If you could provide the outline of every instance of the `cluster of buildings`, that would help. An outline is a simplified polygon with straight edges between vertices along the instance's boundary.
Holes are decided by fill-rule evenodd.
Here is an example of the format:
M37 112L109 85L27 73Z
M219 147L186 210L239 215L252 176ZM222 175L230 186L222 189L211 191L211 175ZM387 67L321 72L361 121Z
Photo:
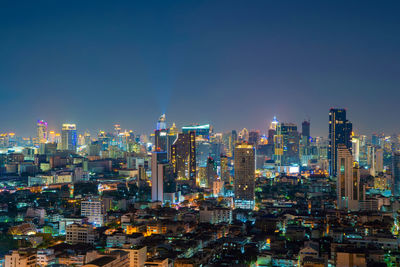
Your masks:
M399 239L400 224L398 216L400 205L400 135L375 134L371 136L359 135L354 132L345 110L332 108L329 112L329 137L312 137L310 120L302 122L300 132L294 123L279 122L275 116L265 132L243 129L223 133L215 132L213 126L193 124L179 128L174 124L168 127L165 114L160 117L151 135L139 135L130 130L122 131L119 124L110 132L100 131L95 137L88 132L78 133L76 124L63 124L60 133L49 130L47 122L40 120L36 124L37 134L34 138L21 138L12 133L0 134L0 230L5 244L0 250L0 264L4 266L179 266L226 266L234 264L241 266L387 266L396 266L400 262Z

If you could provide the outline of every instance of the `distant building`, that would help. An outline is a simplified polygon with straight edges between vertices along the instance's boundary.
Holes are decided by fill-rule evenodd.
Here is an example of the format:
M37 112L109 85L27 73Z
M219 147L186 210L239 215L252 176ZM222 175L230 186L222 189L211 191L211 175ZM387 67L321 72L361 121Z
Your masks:
M47 122L43 120L38 120L37 123L37 136L38 142L39 144L43 144L47 142L48 138L47 126L48 126Z
M254 209L255 203L255 194L254 190L255 186L255 150L253 146L245 143L240 144L236 145L234 153L234 171L235 175L234 179L235 189L235 208Z
M77 145L77 136L76 125L74 124L63 124L62 127L61 138L62 150L65 150L76 151Z
M394 152L392 156L392 194L395 196L400 196L400 153L398 152Z
M349 150L350 154L352 153L351 148L352 150L352 123L346 119L346 109L336 109L332 108L329 112L329 147L328 151L329 167L329 172L332 177L335 177L337 174L337 152L339 144L343 144Z
M258 131L250 131L249 134L248 143L253 145L256 146L259 144L260 138L260 132Z

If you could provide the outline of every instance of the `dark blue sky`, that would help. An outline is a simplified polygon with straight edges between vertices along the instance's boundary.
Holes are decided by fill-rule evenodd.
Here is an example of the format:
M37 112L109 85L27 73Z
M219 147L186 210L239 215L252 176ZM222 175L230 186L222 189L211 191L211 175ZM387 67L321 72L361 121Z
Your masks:
M36 119L48 120L51 128L59 128L62 122L76 122L79 130L107 129L117 122L124 128L133 129L141 133L152 130L159 115L166 111L168 122L174 121L179 125L195 122L211 122L218 131L243 128L264 130L274 115L280 120L300 124L303 119L310 117L313 135L327 135L329 107L347 107L349 118L358 132L368 133L385 131L387 135L400 130L399 102L400 97L400 2L380 1L202 1L31 1L0 1L0 104L2 108L0 119L0 131L15 131L21 135L34 134Z

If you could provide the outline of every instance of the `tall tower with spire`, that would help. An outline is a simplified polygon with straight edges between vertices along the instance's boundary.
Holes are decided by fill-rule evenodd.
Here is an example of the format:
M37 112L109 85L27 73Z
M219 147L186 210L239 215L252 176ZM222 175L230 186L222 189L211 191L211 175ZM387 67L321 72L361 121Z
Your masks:
M162 114L159 119L157 123L157 127L156 130L160 130L168 128L166 126L166 115L164 114Z

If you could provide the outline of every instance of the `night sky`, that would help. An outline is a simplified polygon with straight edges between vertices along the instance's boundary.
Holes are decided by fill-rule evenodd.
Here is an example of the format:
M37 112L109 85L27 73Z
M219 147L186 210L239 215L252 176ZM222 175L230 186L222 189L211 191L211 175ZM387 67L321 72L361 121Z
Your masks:
M29 1L0 1L0 103L2 110L0 118L0 132L14 131L19 135L27 136L35 134L35 122L39 119L48 120L50 128L59 130L63 122L77 122L78 131L105 129L111 129L113 124L120 123L123 129L132 129L140 133L148 133L153 129L160 114L166 112L168 123L176 122L178 126L195 122L213 124L217 131L246 128L265 130L275 114L280 121L300 123L305 119L310 119L312 135L327 136L329 107L345 107L357 133L384 132L388 134L400 131L400 2L380 1L244 1L98 1Z

